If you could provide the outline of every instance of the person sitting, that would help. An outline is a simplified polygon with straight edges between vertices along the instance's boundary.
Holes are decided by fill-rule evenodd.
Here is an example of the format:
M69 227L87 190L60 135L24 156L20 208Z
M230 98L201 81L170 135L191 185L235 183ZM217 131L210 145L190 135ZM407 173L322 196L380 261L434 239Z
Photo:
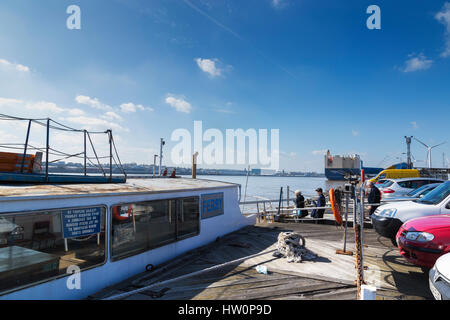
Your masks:
M295 198L294 202L295 202L296 209L300 209L305 207L305 199L300 190L296 190L295 193L296 198ZM297 214L300 218L303 218L307 216L308 215L308 211L306 210L296 210Z
M326 205L326 200L323 194L323 192L322 188L318 188L314 191L316 191L318 195L318 201L314 203L316 207L325 207ZM318 219L322 219L325 211L325 209L314 209L311 214L311 217ZM322 224L323 222L323 220L318 220L317 223Z

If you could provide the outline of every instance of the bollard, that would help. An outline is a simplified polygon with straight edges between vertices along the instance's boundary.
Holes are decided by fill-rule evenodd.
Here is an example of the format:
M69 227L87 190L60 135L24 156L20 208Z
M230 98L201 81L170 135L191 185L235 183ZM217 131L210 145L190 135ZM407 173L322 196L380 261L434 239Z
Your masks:
M376 287L374 286L366 285L362 285L361 288L360 300L376 300Z

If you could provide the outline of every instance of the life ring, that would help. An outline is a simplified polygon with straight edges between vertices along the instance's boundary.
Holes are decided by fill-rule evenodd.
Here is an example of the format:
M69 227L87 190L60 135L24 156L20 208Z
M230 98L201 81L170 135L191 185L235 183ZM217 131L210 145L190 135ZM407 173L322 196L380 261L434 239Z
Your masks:
M342 225L342 218L340 213L338 204L336 200L335 193L334 189L332 187L329 191L329 196L332 209L334 217L336 221L339 225Z
M118 205L113 207L113 215L114 219L122 221L129 219L131 215L132 211L132 205L129 205L128 208L127 216L121 216L119 208L122 206Z

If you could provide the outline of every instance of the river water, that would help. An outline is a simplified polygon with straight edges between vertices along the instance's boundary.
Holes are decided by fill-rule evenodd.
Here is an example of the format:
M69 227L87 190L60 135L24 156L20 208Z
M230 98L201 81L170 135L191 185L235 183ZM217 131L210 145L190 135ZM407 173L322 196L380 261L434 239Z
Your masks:
M268 176L248 176L247 189L245 192L247 177L245 176L206 175L202 175L196 177L199 179L208 179L236 183L241 185L241 198L243 202L245 195L246 201L256 200L255 196L271 199L278 199L280 194L280 188L283 187L283 198L286 198L286 190L288 185L290 189L290 198L293 199L295 190L300 190L306 198L314 197L318 196L314 190L320 187L326 192L329 188L344 184L341 182L333 182L329 181L324 177L290 177Z

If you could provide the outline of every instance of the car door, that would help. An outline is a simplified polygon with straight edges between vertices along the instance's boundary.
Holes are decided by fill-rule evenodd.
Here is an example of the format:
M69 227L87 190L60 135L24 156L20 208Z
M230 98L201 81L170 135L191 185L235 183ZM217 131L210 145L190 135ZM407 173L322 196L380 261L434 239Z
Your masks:
M450 214L450 196L449 196L443 201L441 209L441 214Z

